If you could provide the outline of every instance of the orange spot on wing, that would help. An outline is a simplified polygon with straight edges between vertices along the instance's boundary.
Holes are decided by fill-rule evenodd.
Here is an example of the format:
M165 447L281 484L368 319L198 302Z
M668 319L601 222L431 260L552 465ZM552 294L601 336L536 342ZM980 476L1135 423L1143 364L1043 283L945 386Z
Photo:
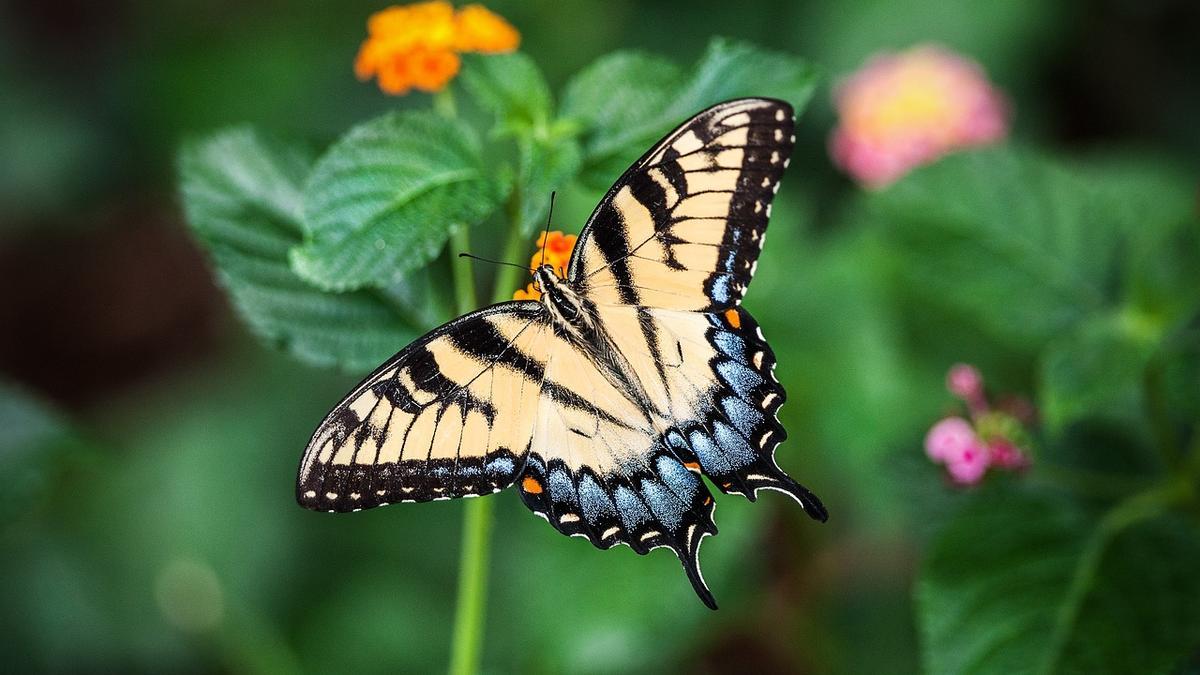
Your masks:
M683 465L687 468L693 470L698 470L701 468L699 462L684 462Z
M526 492L532 494L539 494L543 492L543 487L534 477L526 476L522 482L522 489Z
M712 503L713 500L711 496L710 497L706 497L703 503L704 505L708 505Z
M741 327L740 316L736 309L730 309L726 310L725 317L727 321L733 328L738 329Z

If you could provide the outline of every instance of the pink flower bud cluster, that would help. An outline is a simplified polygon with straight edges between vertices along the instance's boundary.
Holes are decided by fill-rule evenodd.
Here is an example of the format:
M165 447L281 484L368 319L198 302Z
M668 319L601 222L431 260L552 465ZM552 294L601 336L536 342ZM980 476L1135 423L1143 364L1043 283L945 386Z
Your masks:
M975 367L964 364L957 364L949 370L946 381L947 389L966 404L968 417L950 416L938 421L925 436L925 450L930 459L945 466L950 479L960 485L975 485L982 481L989 469L1013 471L1027 468L1031 460L1024 446L1024 425L1030 423L1032 411L1027 401L1017 399L1000 409L992 409L987 400L981 375Z
M1009 115L1006 99L990 82L978 64L943 47L920 45L903 52L878 54L838 85L834 95L839 122L830 139L829 147L833 162L862 184L874 188L883 188L917 166L928 163L953 150L992 143L1004 137L1008 131Z

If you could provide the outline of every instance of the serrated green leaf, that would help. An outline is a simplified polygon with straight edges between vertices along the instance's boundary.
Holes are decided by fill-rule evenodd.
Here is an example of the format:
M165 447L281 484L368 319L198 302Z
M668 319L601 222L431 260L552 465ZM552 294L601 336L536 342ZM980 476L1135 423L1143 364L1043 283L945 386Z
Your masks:
M578 123L585 134L584 152L589 159L589 182L612 182L626 166L612 166L614 153L620 156L630 142L626 137L628 130L644 128L656 120L670 124L659 117L670 104L671 99L683 86L686 78L681 68L669 60L650 54L633 51L619 51L602 57L575 75L566 85L562 98L561 115ZM623 155L615 161L624 161Z
M186 145L180 157L181 190L188 223L211 254L221 282L229 292L240 315L261 338L310 364L339 366L355 372L369 369L416 337L417 332L379 291L337 293L322 291L298 277L288 264L288 251L302 241L301 188L313 160L307 151L266 138L249 128L235 128Z
M1192 524L1161 514L1155 499L1131 499L1096 521L1068 502L1011 493L982 498L959 514L939 536L921 570L915 594L926 669L929 673L1167 672L1200 643L1200 575L1200 534Z
M517 187L521 192L520 209L520 226L523 233L528 235L542 227L548 211L550 192L563 190L576 176L582 164L582 154L578 142L568 136L552 140L541 140L534 138L522 139L519 145L519 169Z
M775 97L790 102L799 114L810 99L817 81L816 71L805 61L794 56L762 49L749 43L717 38L710 43L706 52L688 75L684 77L660 60L636 53L612 55L587 68L570 83L564 96L563 113L586 123L585 154L588 166L584 175L590 184L607 186L634 160L673 127L706 107L725 100L747 96ZM597 100L606 96L614 100L606 103Z
M1087 321L1050 344L1041 359L1040 413L1049 428L1060 431L1071 423L1087 417L1100 417L1135 425L1141 420L1144 407L1142 392L1145 369L1160 340L1161 328L1132 312L1104 315Z
M951 308L994 335L1021 345L1037 347L1112 300L1109 286L1118 245L1109 219L1101 216L1092 191L1080 177L1057 164L1036 155L1002 148L956 154L919 170L867 200L868 212L881 228L902 279L932 305Z
M348 290L368 286L385 287L427 264L437 256L454 228L471 226L489 215L496 207L497 191L482 163L478 138L469 125L427 112L410 111L390 114L355 127L318 161L305 185L304 206L305 243L292 251L292 267L304 278L327 290Z
M496 129L501 133L542 128L547 125L551 116L553 103L549 87L536 63L528 56L519 52L509 54L491 55L466 55L460 80L481 107L496 115Z

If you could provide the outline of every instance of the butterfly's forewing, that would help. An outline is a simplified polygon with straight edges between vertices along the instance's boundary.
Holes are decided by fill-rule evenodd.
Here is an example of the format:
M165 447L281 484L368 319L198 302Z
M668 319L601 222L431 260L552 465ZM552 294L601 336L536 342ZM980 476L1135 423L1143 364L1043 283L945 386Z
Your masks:
M767 99L741 99L720 104L699 113L653 147L619 179L593 213L579 239L570 266L570 278L597 304L637 305L670 309L715 311L738 305L752 276L764 240L771 204L794 145L793 111L787 103Z
M530 447L545 368L546 344L552 337L545 308L536 302L511 302L466 315L434 331L395 355L357 386L321 423L304 452L297 483L297 500L307 508L326 511L352 511L396 502L421 501L491 493L511 485L524 463Z

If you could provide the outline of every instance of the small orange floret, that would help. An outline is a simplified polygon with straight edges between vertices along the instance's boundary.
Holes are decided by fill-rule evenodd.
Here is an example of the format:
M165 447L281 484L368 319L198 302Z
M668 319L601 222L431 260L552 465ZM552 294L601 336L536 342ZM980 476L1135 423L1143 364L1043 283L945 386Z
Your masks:
M525 289L518 289L514 292L513 299L516 300L532 300L536 301L540 300L541 294L536 288L534 284L530 283Z
M461 63L459 53L469 51L492 53L514 50L519 42L519 33L502 18L479 5L469 5L456 12L451 4L441 0L389 7L368 18L368 37L361 46L354 64L356 76L363 81L376 76L381 90L392 95L404 94L413 88L429 92L440 91L458 74Z
M539 494L543 492L543 487L536 479L530 476L526 476L522 482L522 489L526 492L532 494Z
M428 92L441 91L459 71L461 63L460 57L454 52L440 50L418 49L411 53L408 58L412 85L417 89Z
M530 259L530 270L536 270L541 264L547 264L552 266L558 276L565 278L570 257L578 237L572 234L565 234L559 231L544 232L540 235L537 243L538 249Z
M503 18L478 4L472 4L460 8L455 18L455 48L459 51L470 52L493 53L511 52L518 47L520 40L520 33Z
M736 309L730 309L726 310L725 317L728 323L735 329L740 329L741 325L740 316Z

